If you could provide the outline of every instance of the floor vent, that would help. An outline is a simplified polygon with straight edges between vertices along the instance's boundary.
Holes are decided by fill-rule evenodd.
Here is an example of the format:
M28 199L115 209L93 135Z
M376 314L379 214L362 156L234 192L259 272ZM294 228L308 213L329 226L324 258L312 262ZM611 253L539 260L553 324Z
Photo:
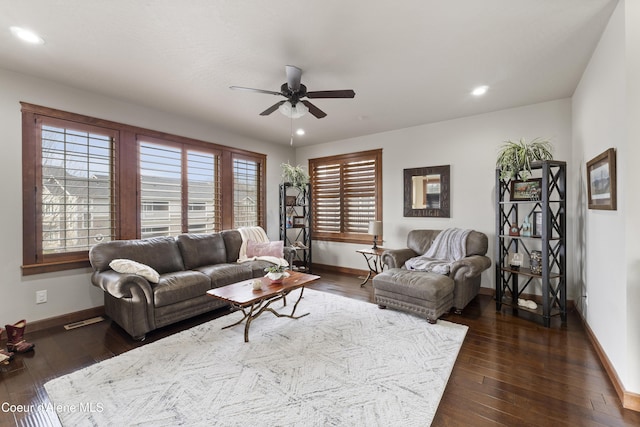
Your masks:
M105 319L101 316L100 316L92 318L64 325L65 330L70 330L78 328L96 323L98 323L104 320Z

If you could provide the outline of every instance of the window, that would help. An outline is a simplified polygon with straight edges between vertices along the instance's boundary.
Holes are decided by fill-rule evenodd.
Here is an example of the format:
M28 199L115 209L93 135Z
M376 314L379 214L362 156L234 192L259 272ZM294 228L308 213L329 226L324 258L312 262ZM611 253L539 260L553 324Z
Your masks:
M193 151L187 151L188 197L188 231L196 233L209 233L221 230L221 212L219 179L218 175L219 165L219 156L209 153Z
M28 275L88 266L88 250L96 243L109 240L174 235L186 232L208 233L245 225L264 225L264 207L265 155L48 108L21 102L23 121L23 274Z
M313 159L308 160L311 179L313 211L313 235L316 240L329 240L358 243L371 241L371 237L368 233L369 222L373 220L381 220L382 180L382 149L363 152Z
M175 236L185 232L196 232L200 233L220 231L220 198L218 182L218 154L191 150L184 144L177 144L167 141L147 142L148 138L142 137L139 146L140 198L142 210L140 223L141 227L141 237L145 238L160 235ZM186 181L186 199L183 185ZM186 165L182 159L186 157Z
M37 227L24 243L25 249L33 250L33 258L42 263L54 263L76 258L80 254L85 254L91 246L98 242L115 239L115 222L114 151L118 132L111 129L85 125L46 117L34 118L36 139L29 153L36 167L32 171L34 193L30 200L38 209Z
M161 235L175 236L182 233L182 149L142 141L139 146L140 197L142 214L140 218L141 238L146 238ZM148 211L146 207L154 208Z
M240 158L233 158L233 165L234 198L233 201L234 210L233 214L234 220L234 228L246 226L251 226L263 223L260 208L263 203L261 197L263 193L260 179L261 163L255 160Z

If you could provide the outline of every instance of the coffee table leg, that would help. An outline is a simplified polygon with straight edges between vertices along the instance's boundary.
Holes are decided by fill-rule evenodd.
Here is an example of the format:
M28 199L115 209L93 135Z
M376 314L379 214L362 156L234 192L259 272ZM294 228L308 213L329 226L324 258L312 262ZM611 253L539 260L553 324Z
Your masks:
M287 293L280 294L278 297L270 299L264 299L256 302L251 305L248 312L242 307L235 307L243 311L244 317L238 321L230 325L225 326L221 329L225 329L240 324L246 319L245 325L244 338L245 343L249 341L249 330L251 322L258 317L265 311L269 311L277 317L286 317L294 319L298 319L309 314L309 312L299 316L295 316L295 312L299 303L303 297L304 287L300 287L300 294L292 310L291 314L282 314L269 307L272 302L278 301L286 298Z

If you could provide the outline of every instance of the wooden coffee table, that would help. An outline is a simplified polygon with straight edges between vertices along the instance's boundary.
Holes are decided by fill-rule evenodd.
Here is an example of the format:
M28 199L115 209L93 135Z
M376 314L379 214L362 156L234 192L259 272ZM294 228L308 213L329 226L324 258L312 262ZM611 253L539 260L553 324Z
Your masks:
M234 310L241 310L245 317L232 324L222 328L225 329L239 324L246 320L244 336L244 341L248 342L250 323L264 312L268 311L278 317L285 317L296 319L308 315L309 312L295 317L296 308L302 297L305 285L320 278L319 276L299 272L291 271L290 276L286 278L279 284L273 284L268 278L264 277L246 280L207 291L208 295L228 302ZM281 314L269 306L274 302L282 300L286 306L286 296L295 289L300 289L300 294L290 314ZM262 285L260 290L253 290L253 281L261 281Z

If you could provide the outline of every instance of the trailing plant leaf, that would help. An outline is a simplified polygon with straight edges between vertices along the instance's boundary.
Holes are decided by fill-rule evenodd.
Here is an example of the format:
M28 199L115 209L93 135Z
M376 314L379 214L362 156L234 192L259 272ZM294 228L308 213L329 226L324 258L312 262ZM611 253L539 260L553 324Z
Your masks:
M499 151L496 165L501 171L500 175L502 179L514 179L519 178L526 180L531 174L531 163L535 161L551 160L553 159L551 142L547 140L536 138L528 143L522 138L518 141L506 141Z
M299 165L294 166L288 163L281 163L282 173L282 177L284 181L291 183L295 187L302 189L309 182L310 178L303 168Z

